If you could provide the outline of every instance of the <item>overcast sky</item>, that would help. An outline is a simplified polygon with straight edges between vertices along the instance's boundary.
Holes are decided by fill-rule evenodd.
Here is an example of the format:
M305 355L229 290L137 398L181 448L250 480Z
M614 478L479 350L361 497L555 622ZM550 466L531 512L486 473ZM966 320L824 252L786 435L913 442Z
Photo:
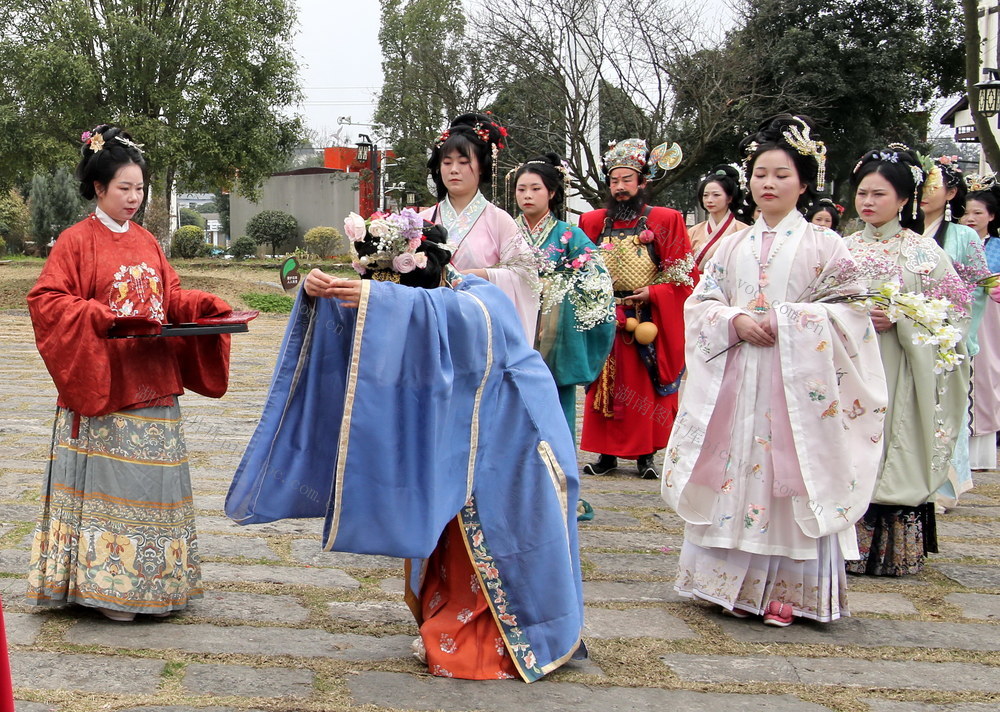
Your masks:
M371 123L377 91L382 83L381 58L378 41L379 7L377 0L295 0L298 10L299 29L293 43L300 63L301 82L305 96L304 103L296 110L304 116L307 126L321 137L334 138L339 130L342 140L333 142L343 145L353 144L358 133L367 132L364 126L343 126L338 123L338 117L351 117L352 122Z
M369 124L372 120L378 91L382 83L381 56L378 38L380 7L378 0L292 0L298 6L298 31L292 43L300 63L301 83L305 96L303 104L293 109L304 117L307 126L329 145L353 145L359 133L368 133L368 127L339 124L339 117L349 117L355 124ZM729 24L731 16L727 0L701 0L702 17L698 24L718 30L719 22L723 27Z

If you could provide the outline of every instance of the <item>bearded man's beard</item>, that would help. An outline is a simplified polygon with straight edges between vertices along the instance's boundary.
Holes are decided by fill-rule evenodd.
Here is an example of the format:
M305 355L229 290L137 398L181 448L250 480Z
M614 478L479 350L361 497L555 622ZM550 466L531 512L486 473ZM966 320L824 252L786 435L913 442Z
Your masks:
M607 215L615 221L620 221L629 222L638 218L642 213L647 201L647 197L645 189L640 189L635 195L626 200L618 200L613 192L606 201Z

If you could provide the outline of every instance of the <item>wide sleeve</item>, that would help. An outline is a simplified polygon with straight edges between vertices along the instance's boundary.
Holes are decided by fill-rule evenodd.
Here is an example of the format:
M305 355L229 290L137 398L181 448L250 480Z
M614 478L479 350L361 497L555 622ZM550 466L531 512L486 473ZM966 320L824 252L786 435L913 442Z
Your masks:
M745 349L735 348L716 358L737 340L729 324L732 318L746 312L733 303L738 281L736 260L740 254L738 239L726 238L706 265L703 276L684 305L684 318L687 378L687 386L681 395L678 415L674 422L667 448L660 493L672 509L680 511L682 494L700 458L712 456L719 448L704 448L707 430L720 397L723 380L727 371L737 372L741 370L746 357ZM706 523L688 514L681 514L689 522Z
M968 283L972 284L990 273L983 246L982 240L976 232L967 226L951 224L946 237L945 251L951 259L958 275ZM976 355L979 351L977 335L986 305L987 295L985 288L976 285L970 306L971 320L966 340L970 358Z
M970 364L967 357L951 370L936 369L937 352L934 346L918 342L923 329L906 318L897 321L892 329L880 335L883 352L901 353L893 360L898 363L893 406L890 410L891 420L886 427L886 449L896 455L885 459L873 502L917 506L927 501L947 479L950 462L967 407L970 378ZM937 264L926 278L920 278L916 286L926 289L927 283L957 274L945 253L934 245L940 254ZM953 325L964 330L968 326L969 318L955 320ZM965 341L960 341L955 350L959 355L966 355ZM887 368L890 378L894 378L893 371Z
M171 337L169 341L179 367L184 387L205 396L217 398L224 395L228 387L231 337L228 333L216 335ZM179 276L163 256L162 267L168 296L167 315L169 323L190 323L201 317L219 316L233 310L221 297L202 291L181 289Z
M660 273L656 280L660 283L650 285L649 290L653 322L657 325L656 350L660 383L674 383L680 375L685 365L684 314L684 304L692 292L692 286L697 280L697 271L694 267L688 235L682 216L676 211L670 210L664 218L659 216L654 229Z
M874 489L882 452L882 438L888 395L878 342L867 311L851 304L810 301L811 291L795 302L783 302L772 311L772 323L776 339L776 360L772 378L772 448L776 461L773 490L776 496L790 496L797 524L806 535L819 538L847 530L864 514ZM826 232L819 239L817 260L799 259L800 271L817 263L825 266L815 283L823 283L852 257L841 239ZM862 284L842 284L841 293L861 292Z
M94 298L93 292L96 278L95 248L87 231L71 228L60 235L36 283L26 296L38 349L59 393L61 403L71 410L89 416L105 412L111 393L111 363L106 336L115 319L109 305Z
M499 262L496 266L485 269L489 281L497 286L511 299L515 306L529 342L534 338L539 305L539 291L537 259L515 222L505 211L489 206L487 210L492 221L499 254Z

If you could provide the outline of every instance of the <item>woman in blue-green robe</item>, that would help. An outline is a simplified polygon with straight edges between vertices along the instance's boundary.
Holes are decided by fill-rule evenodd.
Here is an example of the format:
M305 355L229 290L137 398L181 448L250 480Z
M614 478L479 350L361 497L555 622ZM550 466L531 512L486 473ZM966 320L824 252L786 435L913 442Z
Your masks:
M614 334L614 299L612 283L598 250L584 232L555 217L562 209L565 197L565 167L559 157L551 153L522 164L515 174L516 200L522 214L515 220L539 256L540 274L543 287L535 344L553 375L570 432L576 434L576 386L590 384L597 378L610 351Z
M924 237L934 240L947 254L959 276L974 289L969 311L971 322L965 342L970 360L979 350L977 335L984 312L987 296L983 287L973 285L978 279L989 274L981 238L974 230L956 222L964 214L967 189L956 157L943 156L935 159L928 175L921 203L924 216ZM956 507L959 496L973 487L969 455L970 415L969 402L962 408L962 425L956 443L948 478L937 492L935 500L939 511Z

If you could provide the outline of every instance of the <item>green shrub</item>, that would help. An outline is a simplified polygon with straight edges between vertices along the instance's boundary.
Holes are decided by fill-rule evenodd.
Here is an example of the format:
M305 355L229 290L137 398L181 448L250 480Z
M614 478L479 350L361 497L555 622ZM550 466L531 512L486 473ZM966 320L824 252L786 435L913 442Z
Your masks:
M171 249L171 257L176 258L184 258L188 259L206 256L209 252L209 247L205 241L204 232L201 228L193 225L187 225L179 228L174 232Z
M271 255L279 255L278 246L295 238L298 230L297 220L291 215L282 211L272 210L265 210L251 217L246 228L247 234L257 245L271 244Z
M262 312L275 313L290 313L294 303L294 299L288 296L281 294L247 293L240 295L241 299L251 308Z
M257 245L250 237L244 236L231 242L228 252L234 259L241 260L255 257L257 252Z
M304 240L307 249L312 253L322 257L328 257L336 253L336 251L343 243L344 237L342 233L335 228L322 226L318 226L312 228L305 233Z
M180 222L181 226L196 226L202 229L206 228L206 219L198 212L189 208L180 208Z

